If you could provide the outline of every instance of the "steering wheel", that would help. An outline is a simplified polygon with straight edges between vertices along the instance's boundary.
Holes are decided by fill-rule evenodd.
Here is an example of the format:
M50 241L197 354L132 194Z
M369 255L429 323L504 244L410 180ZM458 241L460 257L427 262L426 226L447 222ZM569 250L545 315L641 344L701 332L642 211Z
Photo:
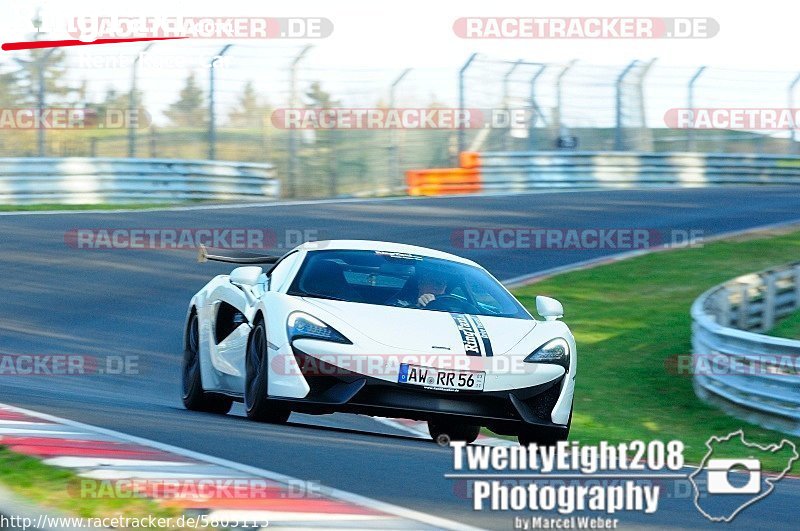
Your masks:
M469 306L471 306L466 299L460 296L451 294L444 294L438 296L424 307L425 308L437 310L445 310L452 311L454 305L456 306L455 311L462 311Z

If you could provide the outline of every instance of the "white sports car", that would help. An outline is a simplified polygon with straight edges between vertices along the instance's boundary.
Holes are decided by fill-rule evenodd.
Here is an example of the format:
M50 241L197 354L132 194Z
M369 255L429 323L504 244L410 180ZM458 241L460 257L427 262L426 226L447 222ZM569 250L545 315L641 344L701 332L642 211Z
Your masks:
M279 257L234 253L223 256L201 247L199 259L248 264L211 280L191 299L186 318L182 380L183 402L187 409L227 413L235 400L244 403L248 418L284 423L292 411L314 414L344 412L427 421L431 436L474 442L482 425L499 434L517 435L521 443L551 444L567 438L570 426L576 370L576 346L569 328L559 320L564 310L557 300L538 296L537 311L545 320L537 320L486 270L470 260L432 249L386 242L340 240L306 243Z

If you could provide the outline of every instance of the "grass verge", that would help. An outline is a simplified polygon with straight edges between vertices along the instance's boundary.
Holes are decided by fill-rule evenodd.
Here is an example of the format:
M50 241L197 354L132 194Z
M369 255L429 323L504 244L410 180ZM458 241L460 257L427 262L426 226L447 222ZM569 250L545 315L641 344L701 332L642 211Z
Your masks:
M742 427L748 441L764 444L779 442L784 436L800 447L800 438L787 436L746 423L702 403L694 394L691 375L677 375L667 368L670 359L677 355L691 353L691 330L690 305L700 294L715 285L742 274L797 260L800 253L800 231L778 236L738 238L707 244L701 247L651 254L590 269L562 274L513 291L521 302L534 314L536 294L557 297L565 306L565 320L575 335L579 355L571 438L588 444L606 440L617 443L637 439L681 440L686 444L685 455L688 463L698 463L707 451L704 443L712 435L725 435ZM765 459L762 464L765 470L779 470L787 462L780 457ZM796 461L793 472L798 473L800 466Z
M794 339L800 339L800 310L793 313L782 319L770 330L766 333L772 336Z
M150 516L176 519L182 513L178 508L164 507L151 500L137 497L124 497L118 498L102 496L95 498L81 495L81 478L70 470L46 465L37 459L13 452L6 448L0 446L0 481L11 490L35 504L44 507L53 508L68 514L84 517L105 517L124 516L140 518Z

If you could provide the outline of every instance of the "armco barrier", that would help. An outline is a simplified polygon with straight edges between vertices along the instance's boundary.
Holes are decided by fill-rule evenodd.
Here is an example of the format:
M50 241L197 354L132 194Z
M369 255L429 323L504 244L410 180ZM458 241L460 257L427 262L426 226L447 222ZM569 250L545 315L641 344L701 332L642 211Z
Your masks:
M28 204L43 203L66 204L87 204L133 202L158 202L192 200L243 200L254 201L276 199L280 196L280 186L272 165L251 163L160 159L82 158L0 158L0 204Z
M699 297L691 307L694 381L695 392L702 399L744 420L787 433L800 435L800 341L764 335L759 333L771 329L776 319L800 309L800 262L786 266L742 276L711 289Z
M407 174L408 194L413 195L435 195L451 193L524 191L534 189L568 187L612 187L616 188L650 186L701 186L711 184L800 184L800 157L775 155L684 153L586 152L552 151L548 152L461 152L459 169L411 170Z

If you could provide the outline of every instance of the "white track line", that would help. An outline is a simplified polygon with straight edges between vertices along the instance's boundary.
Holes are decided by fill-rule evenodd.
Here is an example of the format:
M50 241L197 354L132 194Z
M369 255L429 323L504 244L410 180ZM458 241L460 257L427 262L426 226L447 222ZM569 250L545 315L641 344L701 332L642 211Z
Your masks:
M178 447L75 421L5 404L0 404L2 408L34 417L59 423L92 432L114 437L133 443L168 452L199 461L222 466L248 474L286 484L297 484L303 480L297 478L220 458L203 454ZM427 514L363 496L330 487L324 487L321 492L325 496L349 503L392 515L404 519L411 520L442 529L471 531L480 529L432 515Z
M628 251L573 263L519 276L514 277L501 281L508 289L519 288L550 276L593 267L613 262L620 261L652 253L672 250L691 249L691 246L679 246L671 247L668 243L647 249ZM703 238L701 242L703 244L764 231L789 227L793 225L800 225L800 218L791 220L726 232Z
M406 200L415 201L422 201L455 198L503 197L525 195L562 194L584 192L633 191L644 191L653 189L646 187L631 187L629 188L595 188L577 189L573 188L540 190L516 192L490 192L478 194L457 194L442 196L401 196L366 198L355 197L285 201L277 200L266 202L240 203L234 204L229 203L201 205L159 207L136 209L105 209L71 210L21 211L0 212L0 216L59 215L90 214L140 213L156 212L174 212L204 210L221 210L251 208L265 208L289 206L305 206L346 203L369 203L402 201ZM662 187L658 190L683 190L687 187ZM723 188L721 185L714 188Z

